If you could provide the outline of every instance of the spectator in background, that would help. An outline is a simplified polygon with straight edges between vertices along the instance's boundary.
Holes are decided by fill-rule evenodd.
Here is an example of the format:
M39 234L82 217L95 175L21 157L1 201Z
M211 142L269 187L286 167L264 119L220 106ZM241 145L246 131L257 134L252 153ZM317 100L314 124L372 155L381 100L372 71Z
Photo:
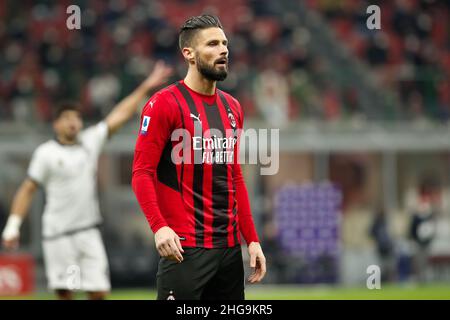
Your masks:
M416 274L420 282L426 281L428 265L429 249L432 242L436 234L436 220L441 197L441 188L439 182L435 177L427 176L421 180L419 187L418 201L411 215L410 229L409 234L415 245L415 254L414 261Z
M271 68L268 68L260 73L257 78L254 85L255 100L258 108L263 116L264 120L274 127L282 127L286 125L288 121L289 97L289 89L287 81L284 75Z
M135 86L140 71L150 71L142 63L143 57L162 58L174 65L176 70L183 69L183 61L177 58L176 29L184 15L205 10L221 12L229 22L230 38L235 48L230 57L236 66L249 65L245 71L239 67L238 81L230 81L227 90L240 98L241 83L254 83L254 75L264 71L264 65L255 62L270 58L274 47L284 56L286 67L280 73L286 78L294 78L300 69L308 74L308 90L304 90L299 97L293 82L286 84L296 101L288 105L301 105L303 118L318 118L325 120L340 120L344 113L335 111L337 97L343 98L346 90L344 82L335 81L336 88L332 88L326 97L328 117L317 112L322 107L321 88L309 67L311 61L320 57L311 51L313 41L307 24L299 18L300 5L287 5L290 1L281 2L238 0L239 5L230 6L227 2L216 1L206 4L201 1L127 1L85 2L82 9L82 28L74 32L65 27L66 12L64 2L34 3L24 1L6 2L0 13L0 45L4 54L0 62L0 115L4 119L28 123L51 121L50 105L63 98L79 99L78 94L82 91L83 115L92 120L100 120L99 104L108 94L87 80L102 76L101 66L117 75L122 94L130 91ZM366 1L304 1L311 11L319 11L338 38L338 42L351 50L354 56L369 63L371 72L386 91L399 95L398 116L413 116L417 118L422 114L428 119L448 121L450 112L448 82L450 74L450 53L448 42L449 1L384 1L380 4L382 15L382 29L375 32L365 27L365 10L371 2ZM283 123L283 105L268 109L266 104L261 111L265 118L274 114L276 123ZM401 91L406 84L406 91L415 91L421 96L420 103L410 104L415 101ZM352 104L362 113L363 97L354 95ZM346 110L351 116L356 109L351 107ZM326 72L326 78L330 78L330 72ZM330 57L323 53L325 60ZM230 74L229 81L235 76Z
M116 100L121 89L120 83L115 75L111 73L103 73L92 78L88 83L88 94L95 111L93 113L102 117L106 116L109 111L110 107Z
M395 271L396 259L394 249L394 243L389 230L389 223L384 210L380 209L376 213L370 232L371 236L373 237L376 243L378 256L379 256L381 264L381 269L382 281L391 281L395 280Z

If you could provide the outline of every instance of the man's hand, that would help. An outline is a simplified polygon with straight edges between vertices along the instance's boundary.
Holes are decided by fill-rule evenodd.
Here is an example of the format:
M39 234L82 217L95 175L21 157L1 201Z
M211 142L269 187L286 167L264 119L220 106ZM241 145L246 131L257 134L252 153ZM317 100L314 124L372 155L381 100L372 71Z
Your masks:
M16 250L19 246L19 237L14 237L16 238L6 239L2 239L2 244L5 249L10 250Z
M170 66L166 64L161 60L160 60L158 61L157 61L151 74L144 80L143 84L146 88L147 90L151 90L156 88L164 84L171 75L173 70Z
M248 251L250 258L250 267L253 268L253 272L247 280L251 283L256 283L261 281L264 277L266 273L266 260L261 247L258 242L251 242L248 247Z
M7 222L2 234L2 243L4 248L8 250L13 250L18 248L19 244L20 230L20 226L22 222L22 219L19 215L13 214L11 215L10 215Z
M166 226L159 229L155 234L155 242L157 250L162 258L164 257L170 260L174 260L180 263L183 261L183 257L181 253L185 253L181 245L180 238L171 228Z

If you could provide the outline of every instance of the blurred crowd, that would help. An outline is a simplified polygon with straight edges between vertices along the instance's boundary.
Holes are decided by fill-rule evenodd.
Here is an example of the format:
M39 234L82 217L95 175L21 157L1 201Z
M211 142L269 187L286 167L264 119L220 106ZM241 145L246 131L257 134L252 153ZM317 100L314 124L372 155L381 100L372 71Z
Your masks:
M237 97L244 106L247 117L264 119L272 125L280 127L293 120L304 119L334 120L362 113L355 87L334 84L326 73L327 61L311 52L312 35L297 13L286 9L285 1L255 0L197 0L145 1L141 0L75 1L81 10L81 30L70 30L66 27L67 7L73 4L70 0L57 1L1 1L0 6L0 48L2 55L0 62L0 119L13 120L28 123L50 121L52 108L59 100L74 99L81 101L87 120L99 120L116 101L129 93L150 70L157 59L164 59L176 67L177 72L173 80L179 79L185 72L184 62L178 48L178 29L187 17L205 12L219 15L230 41L230 76L220 87ZM370 31L366 27L368 1L307 0L307 8L321 13L331 28L356 56L367 62L389 90L393 90L400 98L402 111L409 115L445 120L450 117L450 94L449 83L450 67L449 2L442 0L401 0L381 2L382 31Z
M450 2L443 0L405 0L383 1L347 0L309 0L309 6L321 12L341 41L346 44L354 55L368 63L378 80L384 87L393 91L399 97L401 110L408 119L423 117L446 121L450 116ZM381 10L381 29L378 33L368 30L366 23L368 15L365 9L372 4L378 4Z

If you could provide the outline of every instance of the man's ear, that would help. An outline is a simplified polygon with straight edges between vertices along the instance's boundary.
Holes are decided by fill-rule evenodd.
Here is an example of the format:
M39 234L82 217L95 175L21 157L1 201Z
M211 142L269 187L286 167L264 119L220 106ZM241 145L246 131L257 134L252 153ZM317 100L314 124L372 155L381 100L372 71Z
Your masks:
M191 64L193 64L195 61L195 56L194 49L190 47L185 47L182 49L182 53L183 55L185 60L186 60Z

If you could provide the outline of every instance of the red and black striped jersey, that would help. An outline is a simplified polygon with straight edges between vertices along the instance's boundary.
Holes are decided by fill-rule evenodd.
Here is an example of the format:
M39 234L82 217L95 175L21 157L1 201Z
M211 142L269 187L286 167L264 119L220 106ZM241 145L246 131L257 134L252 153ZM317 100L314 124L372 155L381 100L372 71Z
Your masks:
M258 240L250 208L248 195L238 159L238 142L240 130L243 126L243 114L240 104L230 95L218 89L210 96L198 93L190 89L182 80L161 90L152 96L143 109L141 117L141 126L136 144L133 165L132 188L153 232L157 232L162 226L169 226L177 233L183 246L211 248L232 247L241 243L240 232L248 243Z

